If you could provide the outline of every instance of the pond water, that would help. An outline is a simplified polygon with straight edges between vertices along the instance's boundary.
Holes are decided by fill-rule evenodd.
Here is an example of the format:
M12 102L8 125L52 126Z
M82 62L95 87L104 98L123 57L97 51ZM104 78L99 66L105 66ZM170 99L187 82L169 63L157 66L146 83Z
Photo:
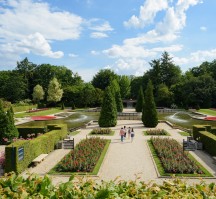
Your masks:
M73 128L78 126L82 126L83 124L88 122L92 120L98 120L99 114L98 112L77 112L75 113L74 113L68 117L60 119L53 120L39 121L34 121L19 125L17 126L46 126L48 124L67 124L68 129L69 128Z
M159 113L159 115L158 115L160 120L166 120L172 123L182 127L192 129L192 126L195 125L208 125L215 126L216 128L216 121L209 121L197 119L191 117L195 115L191 112L183 111L182 112L172 113Z
M73 128L78 126L82 126L83 124L88 122L92 120L98 120L99 116L99 112L78 112L74 113L70 116L66 118L54 120L40 121L35 121L27 123L18 126L45 126L48 124L67 124L68 128ZM160 120L166 120L172 123L182 127L192 129L192 126L197 124L202 125L210 125L216 127L216 121L210 121L194 119L191 117L193 113L189 112L184 112L180 111L182 112L172 113L159 113L158 115Z

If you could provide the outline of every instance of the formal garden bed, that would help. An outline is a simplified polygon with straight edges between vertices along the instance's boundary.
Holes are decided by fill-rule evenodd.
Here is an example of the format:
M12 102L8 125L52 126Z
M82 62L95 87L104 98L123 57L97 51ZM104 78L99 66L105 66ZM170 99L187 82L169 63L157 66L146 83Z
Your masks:
M149 136L170 136L170 135L166 130L162 129L151 129L144 131L144 135Z
M104 137L104 135L109 136L110 136L114 135L115 131L114 131L109 128L96 128L92 130L89 134L90 135L94 135L95 136L99 135L103 135Z
M197 161L196 161L194 157L186 151L184 152L182 147L176 140L167 138L159 138L154 137L149 140L148 143L154 159L156 165L159 173L162 176L170 176L174 174L177 176L200 177L208 177L213 176Z
M87 174L96 175L98 172L110 143L110 140L102 139L98 137L90 137L92 138L85 139L80 141L76 146L74 150L73 150L62 159L49 173L52 174L69 174L73 173L80 174Z

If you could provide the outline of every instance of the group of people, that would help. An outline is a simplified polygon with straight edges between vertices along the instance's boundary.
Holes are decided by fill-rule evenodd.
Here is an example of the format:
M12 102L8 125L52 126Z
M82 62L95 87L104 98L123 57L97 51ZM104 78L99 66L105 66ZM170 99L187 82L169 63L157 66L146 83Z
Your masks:
M126 139L128 133L128 139L131 139L131 142L133 142L133 139L135 135L134 130L133 128L128 127L128 130L125 125L123 129L123 126L120 130L121 141L122 143L124 139Z

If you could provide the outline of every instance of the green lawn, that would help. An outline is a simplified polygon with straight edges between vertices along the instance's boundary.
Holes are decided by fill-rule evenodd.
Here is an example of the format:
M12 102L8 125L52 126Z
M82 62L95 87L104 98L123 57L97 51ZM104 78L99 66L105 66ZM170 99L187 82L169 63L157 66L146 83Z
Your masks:
M34 112L31 113L27 112L19 113L14 115L16 119L17 118L29 117L34 116L43 116L53 114L54 114L64 111L59 108L50 108L52 109L42 111Z
M184 136L189 136L191 135L187 132L177 132L181 135Z
M215 110L207 109L202 109L198 110L198 112L209 115L216 116L216 111Z

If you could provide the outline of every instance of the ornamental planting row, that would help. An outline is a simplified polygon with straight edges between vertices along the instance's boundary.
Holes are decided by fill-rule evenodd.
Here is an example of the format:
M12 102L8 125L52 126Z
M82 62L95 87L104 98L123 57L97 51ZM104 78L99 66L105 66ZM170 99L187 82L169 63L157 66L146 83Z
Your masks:
M150 129L144 132L146 133L144 134L149 135L168 135L167 131L166 131L163 129Z
M55 168L56 171L61 172L92 172L96 164L99 159L102 152L108 140L102 139L98 137L97 138L93 137L95 138L90 138L82 140L81 142L76 145L75 150L73 150L68 154L59 162Z
M151 141L155 150L157 155L159 158L166 173L181 174L204 174L204 173L194 161L190 159L187 152L183 152L182 146L175 140L173 139L165 138L161 138L155 137L157 138L151 138Z

